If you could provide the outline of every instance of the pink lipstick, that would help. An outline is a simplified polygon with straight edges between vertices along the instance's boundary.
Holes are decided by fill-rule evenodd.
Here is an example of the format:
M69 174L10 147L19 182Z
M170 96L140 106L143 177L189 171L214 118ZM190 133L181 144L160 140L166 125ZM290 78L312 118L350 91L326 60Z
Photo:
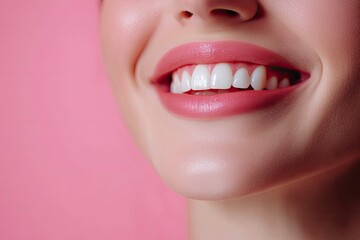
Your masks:
M308 78L309 74L303 72L295 67L288 61L278 54L267 49L247 43L232 41L222 41L220 42L207 42L191 43L179 46L169 51L161 58L156 67L151 82L155 87L159 96L160 100L165 108L172 113L188 118L216 118L242 114L251 112L270 107L289 96L292 92L300 86L302 82ZM248 64L249 66L260 65L265 66L271 69L282 69L288 72L298 73L299 79L292 79L292 85L287 87L271 90L266 90L256 91L251 89L234 91L233 87L229 92L208 95L178 94L174 94L169 91L172 73L181 68L192 65L201 64L215 64L217 63L235 63Z

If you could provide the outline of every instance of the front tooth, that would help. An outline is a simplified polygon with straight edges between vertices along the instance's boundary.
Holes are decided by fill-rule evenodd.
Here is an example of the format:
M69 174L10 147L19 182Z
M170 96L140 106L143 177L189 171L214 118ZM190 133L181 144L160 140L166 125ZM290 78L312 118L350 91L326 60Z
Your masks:
M232 80L233 76L232 70L229 64L223 63L218 63L220 64L216 64L212 72L211 77L211 88L214 89L228 89L230 88L232 84Z
M284 80L283 78L279 84L279 88L284 88L290 86L290 82L288 78L284 78Z
M182 92L186 92L191 90L191 78L190 74L186 71L184 71L182 75L181 84L181 88Z
M248 71L244 68L240 68L235 74L233 79L233 83L232 86L236 88L246 89L249 88L251 81Z
M191 86L192 90L206 90L211 88L210 71L208 67L204 65L197 65L194 70L192 76L191 82Z
M258 66L253 72L251 76L251 86L252 86L254 90L262 90L265 88L266 84L266 70L264 66Z
M177 94L181 94L182 93L181 89L181 85L179 77L175 72L172 77L173 79L171 83L170 89L171 93Z
M265 88L269 90L272 90L277 89L278 85L278 80L276 76L273 76L267 80L266 86Z

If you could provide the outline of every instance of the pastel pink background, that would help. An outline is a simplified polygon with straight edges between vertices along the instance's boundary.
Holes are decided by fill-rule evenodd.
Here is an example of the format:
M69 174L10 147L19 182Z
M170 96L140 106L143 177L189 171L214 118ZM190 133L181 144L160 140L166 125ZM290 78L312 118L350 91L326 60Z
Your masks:
M69 0L65 1L33 0L2 1L0 11L0 240L64 240L119 239L182 240L186 239L186 208L184 199L167 188L149 166L130 140L120 120L101 61L98 43L98 23L99 5L98 0Z

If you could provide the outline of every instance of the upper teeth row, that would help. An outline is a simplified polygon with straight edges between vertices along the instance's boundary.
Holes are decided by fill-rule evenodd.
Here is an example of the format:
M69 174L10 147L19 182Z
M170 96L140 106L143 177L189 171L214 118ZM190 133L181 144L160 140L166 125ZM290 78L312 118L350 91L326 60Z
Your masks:
M181 79L177 72L173 72L171 87L170 89L171 93L183 93L192 90L224 89L228 89L232 87L244 89L251 87L255 90L261 90L266 89L271 90L290 86L290 82L288 78L284 78L279 82L277 77L273 76L267 79L265 66L259 66L255 68L251 75L251 77L247 69L243 67L238 69L234 75L230 64L224 63L220 63L215 65L211 73L208 66L201 64L196 66L191 76L187 70L182 72Z

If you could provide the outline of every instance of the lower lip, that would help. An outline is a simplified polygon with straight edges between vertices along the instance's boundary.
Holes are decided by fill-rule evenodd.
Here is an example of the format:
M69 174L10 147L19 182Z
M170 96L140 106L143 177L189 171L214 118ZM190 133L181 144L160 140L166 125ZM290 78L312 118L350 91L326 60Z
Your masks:
M293 86L281 89L273 90L268 90L258 91L252 90L210 95L206 96L201 95L179 94L173 94L157 85L157 92L164 107L170 112L183 117L190 118L218 118L236 115L244 114L268 108L282 101L297 89L301 83Z

